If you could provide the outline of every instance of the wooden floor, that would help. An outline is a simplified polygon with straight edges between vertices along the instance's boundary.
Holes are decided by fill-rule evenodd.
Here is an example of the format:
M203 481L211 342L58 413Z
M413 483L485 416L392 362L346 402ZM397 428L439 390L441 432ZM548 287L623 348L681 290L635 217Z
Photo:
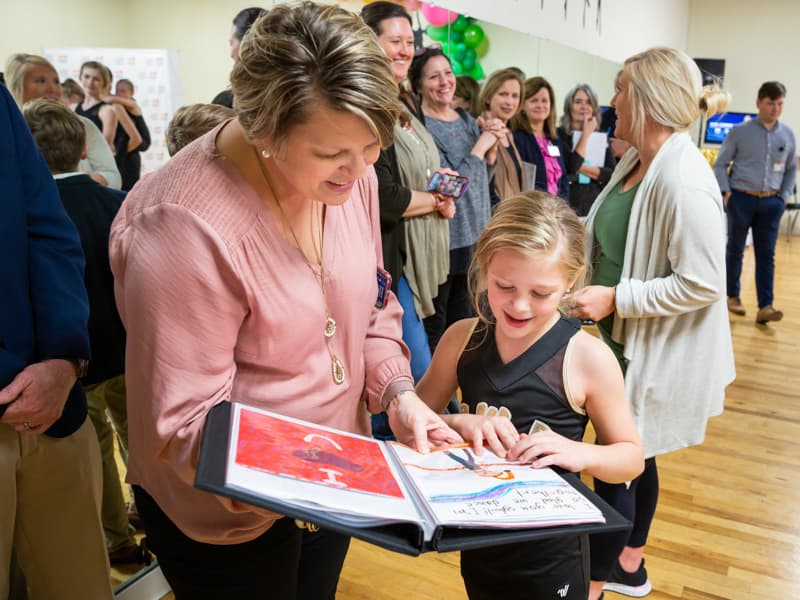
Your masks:
M648 597L652 600L772 599L785 600L800 598L800 365L800 236L791 243L782 235L777 248L776 305L787 313L782 322L761 327L753 322L756 309L751 249L746 255L742 299L748 310L747 317L730 317L736 357L737 379L728 389L725 414L710 421L705 444L658 458L662 492L646 553L647 565L654 590ZM458 600L466 598L460 578L457 553L429 554L414 559L354 540L343 570L337 597L341 600ZM132 573L134 569L113 572L116 583ZM606 592L605 600L619 600L622 596Z
M752 251L748 249L742 281L742 300L749 312L746 317L730 317L736 357L737 379L728 389L725 413L710 422L705 444L658 458L662 494L646 551L647 569L654 588L649 600L774 599L787 600L800 598L800 236L790 243L782 236L777 246L775 304L787 313L782 322L763 327L754 323L756 304L753 279ZM393 553L354 540L343 570L337 597L342 600L454 600L466 598L459 573L457 554L427 554L417 559ZM606 591L605 600L617 600L624 597Z

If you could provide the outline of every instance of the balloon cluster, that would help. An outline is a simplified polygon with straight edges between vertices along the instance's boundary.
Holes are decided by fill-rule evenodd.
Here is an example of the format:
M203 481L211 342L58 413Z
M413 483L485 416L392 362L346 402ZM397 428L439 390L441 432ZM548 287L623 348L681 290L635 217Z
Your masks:
M483 79L485 75L479 60L488 52L489 42L481 26L477 24L473 18L439 7L434 6L426 2L421 2L421 8L423 15L429 24L425 31L431 39L441 43L443 52L450 58L453 70L456 75L468 75L477 80Z

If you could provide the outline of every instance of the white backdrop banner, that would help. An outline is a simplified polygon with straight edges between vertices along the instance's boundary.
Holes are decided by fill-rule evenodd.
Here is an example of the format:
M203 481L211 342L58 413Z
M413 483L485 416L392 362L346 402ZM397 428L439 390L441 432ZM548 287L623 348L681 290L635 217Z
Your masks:
M141 107L143 115L151 134L152 142L148 151L142 154L142 174L155 170L167 161L168 157L165 140L165 132L170 119L177 108L181 106L179 68L177 53L166 49L96 48L77 47L53 47L44 49L44 56L55 66L62 81L68 77L78 81L81 63L92 60L99 61L110 68L115 82L123 78L133 82L135 89L134 97Z

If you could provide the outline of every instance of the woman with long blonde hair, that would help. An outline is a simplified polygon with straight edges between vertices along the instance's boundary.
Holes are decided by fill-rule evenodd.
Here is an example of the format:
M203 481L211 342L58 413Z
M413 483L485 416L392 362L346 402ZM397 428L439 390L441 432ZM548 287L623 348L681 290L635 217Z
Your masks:
M651 588L642 557L659 495L656 456L703 442L708 418L722 412L726 386L735 378L733 352L725 298L725 220L719 187L708 164L686 132L704 110L708 115L723 109L729 96L713 88L703 88L701 74L694 61L678 49L652 48L626 60L611 104L618 114L614 135L630 143L634 150L626 152L609 182L592 207L586 222L586 257L593 270L590 284L573 295L575 317L597 321L603 340L612 348L625 374L626 395L645 448L645 471L628 485L594 482L597 493L633 522L633 531L591 537L592 574L590 600L600 598L603 588L636 597L648 594Z

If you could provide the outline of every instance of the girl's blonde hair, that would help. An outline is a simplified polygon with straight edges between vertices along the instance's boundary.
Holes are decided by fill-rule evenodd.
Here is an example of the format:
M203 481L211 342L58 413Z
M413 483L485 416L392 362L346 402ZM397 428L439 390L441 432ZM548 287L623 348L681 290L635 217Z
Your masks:
M714 85L703 87L701 73L694 60L680 50L667 47L655 47L630 57L625 61L623 69L628 78L627 91L631 114L631 144L640 148L644 141L646 122L648 117L674 131L685 131L698 119L701 113L707 116L724 110L731 99L729 93Z
M303 2L295 5L277 5L258 18L245 36L239 49L239 58L231 73L231 84L234 95L234 109L249 139L254 142L265 142L270 146L280 145L294 126L306 122L323 104L362 118L384 148L392 144L394 127L401 110L397 86L389 62L372 30L356 15L336 6Z
M17 104L21 107L24 101L24 87L25 79L30 69L35 66L42 66L50 69L57 75L58 73L54 66L46 59L38 55L23 53L18 53L9 57L5 69L5 79L7 87L14 98Z
M511 249L530 256L543 255L556 257L563 268L568 281L574 281L572 291L582 286L586 270L584 250L584 227L574 210L562 199L544 192L534 191L517 195L500 202L488 225L478 239L469 274L470 287L479 319L486 325L492 321L488 304L487 293L486 272L493 257L498 251ZM566 310L566 304L562 304L561 309Z

